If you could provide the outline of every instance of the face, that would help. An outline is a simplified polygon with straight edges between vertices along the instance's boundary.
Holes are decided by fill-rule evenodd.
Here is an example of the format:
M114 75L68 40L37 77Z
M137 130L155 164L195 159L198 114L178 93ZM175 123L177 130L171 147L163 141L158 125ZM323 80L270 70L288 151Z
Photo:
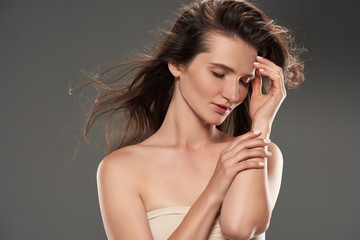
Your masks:
M251 45L236 37L228 37L212 31L208 36L209 51L196 55L187 67L181 67L177 74L178 84L179 90L186 102L192 109L197 114L205 121L213 125L218 125L222 123L234 108L243 102L246 97L248 92L248 88L255 76L255 69L252 64L256 59L257 53L257 49Z

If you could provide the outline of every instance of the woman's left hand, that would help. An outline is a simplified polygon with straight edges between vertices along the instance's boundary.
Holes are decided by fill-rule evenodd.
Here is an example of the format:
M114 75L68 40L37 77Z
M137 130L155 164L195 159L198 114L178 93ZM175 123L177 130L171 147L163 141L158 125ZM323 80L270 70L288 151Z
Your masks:
M286 96L286 91L284 83L284 77L282 69L271 61L267 59L257 56L257 62L254 62L253 66L255 67L255 78L252 84L252 93L249 106L250 115L253 122L262 122L267 123L271 125L274 118L282 102ZM270 90L268 94L262 94L261 87L262 89L262 75L267 76L271 81L271 85Z

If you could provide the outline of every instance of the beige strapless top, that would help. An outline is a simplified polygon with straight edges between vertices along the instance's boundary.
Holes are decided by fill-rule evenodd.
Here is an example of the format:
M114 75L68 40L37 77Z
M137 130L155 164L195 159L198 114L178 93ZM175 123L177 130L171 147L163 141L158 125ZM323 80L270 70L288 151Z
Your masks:
M190 208L189 206L175 206L173 207L168 207L157 209L147 212L147 215L150 227L154 240L167 240L169 236L173 233L180 224ZM216 216L207 239L210 240L228 240L222 235L219 223L219 216L220 210ZM265 240L265 233L264 233L252 239L253 240Z

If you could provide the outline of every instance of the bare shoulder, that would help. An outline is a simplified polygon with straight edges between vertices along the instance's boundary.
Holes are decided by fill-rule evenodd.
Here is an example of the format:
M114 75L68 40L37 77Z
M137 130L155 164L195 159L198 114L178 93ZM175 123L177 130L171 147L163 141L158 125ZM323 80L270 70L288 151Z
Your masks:
M107 164L125 164L136 158L136 145L129 145L131 146L127 146L114 151L105 157L104 158L100 163L100 165Z
M97 173L98 176L104 173L111 172L116 172L124 177L131 177L137 171L136 167L139 163L140 156L139 151L139 147L135 145L130 145L132 146L127 146L114 151L107 156L102 159L98 166Z
M108 239L151 239L151 234L144 206L139 193L139 178L138 169L136 166L138 155L136 151L136 147L126 147L115 151L104 158L100 163L97 170L97 183L100 208L105 229ZM133 231L136 227L139 231Z
M140 193L141 184L143 181L144 174L143 167L145 161L143 161L141 155L143 155L142 151L140 151L139 146L135 145L130 145L132 146L127 146L114 151L102 159L98 166L97 171L97 183L100 188L101 183L116 184L116 187L121 188L126 188L131 189L134 193L139 195Z

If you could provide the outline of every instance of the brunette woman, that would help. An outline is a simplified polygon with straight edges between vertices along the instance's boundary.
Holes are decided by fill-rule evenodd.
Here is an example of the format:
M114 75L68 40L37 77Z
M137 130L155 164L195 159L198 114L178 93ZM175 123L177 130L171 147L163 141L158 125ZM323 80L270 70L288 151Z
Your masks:
M291 37L285 28L277 25L253 4L239 0L207 0L194 2L183 7L172 27L150 53L137 60L119 64L94 77L91 82L101 89L89 116L83 138L87 134L94 121L108 113L107 136L108 147L105 158L100 163L97 174L99 199L104 226L108 239L264 239L278 195L281 183L283 160L279 147L269 140L271 127L277 111L286 96L285 85L294 88L303 81L302 67ZM112 118L118 114L123 117L113 120L112 129L108 128ZM110 71L116 73L109 76ZM126 86L125 80L130 81Z

